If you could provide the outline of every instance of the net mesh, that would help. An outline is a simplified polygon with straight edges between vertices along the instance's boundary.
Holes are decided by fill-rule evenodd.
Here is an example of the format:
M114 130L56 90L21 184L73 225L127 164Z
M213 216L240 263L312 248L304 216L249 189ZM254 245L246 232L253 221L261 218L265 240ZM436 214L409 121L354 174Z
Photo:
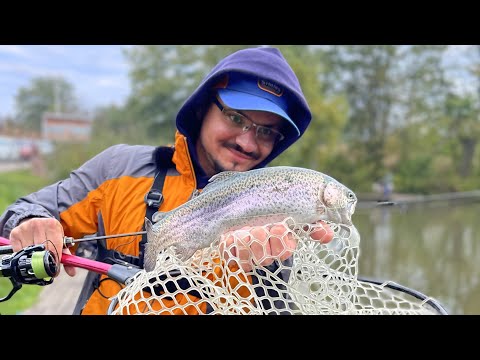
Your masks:
M358 265L360 236L354 226L328 224L335 234L331 242L325 243L312 238L312 234L323 229L323 224L297 224L289 217L280 223L265 225L255 230L242 229L228 232L211 243L209 247L197 251L193 257L186 262L181 262L176 255L174 246L167 248L158 255L156 266L152 272L139 271L112 300L109 314L117 315L138 314L230 314L237 315L292 314L317 315L324 314L367 315L408 314L439 314L438 309L431 305L431 298L423 298L400 289L390 283L376 283L358 279ZM278 245L285 251L271 257L273 243ZM292 238L297 243L296 248L291 246ZM278 232L279 227L286 230L282 233ZM256 248L255 254L248 250ZM238 255L243 251L243 256Z

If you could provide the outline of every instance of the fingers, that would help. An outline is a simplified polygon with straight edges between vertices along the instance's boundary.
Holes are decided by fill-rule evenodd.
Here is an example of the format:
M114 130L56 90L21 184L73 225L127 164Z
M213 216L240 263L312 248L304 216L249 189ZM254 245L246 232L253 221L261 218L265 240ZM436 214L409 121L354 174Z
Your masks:
M245 271L249 271L256 265L267 266L271 264L277 259L284 260L292 256L293 252L296 248L297 242L292 232L281 222L270 227L269 229L262 226L254 227L246 227L226 234L219 245L220 250L226 260L234 260Z
M262 227L255 227L250 230L251 236L248 237L246 244L247 252L250 248L252 258L255 263L260 265L267 266L271 264L275 260L272 256L272 250L270 240L267 231Z
M38 218L30 218L22 221L17 227L13 229L10 235L10 241L14 251L18 251L30 245L45 243L47 239L51 241L50 247L53 248L58 238L63 236L63 230L61 226L57 226L58 221L54 219ZM58 231L60 232L60 236L54 234Z
M63 250L63 240L64 234L63 229L59 221L53 218L30 218L22 221L17 227L13 229L10 235L10 243L14 252L17 252L26 247L35 244L44 244L46 250L50 251L54 256L56 261L60 263ZM68 269L67 273L72 276L75 274L75 269Z
M226 233L220 242L219 247L221 254L228 264L232 263L241 268L247 272L252 270L252 266L250 257L250 251L247 245L251 242L251 237L248 231L247 232L248 227L245 227L242 229Z
M75 276L76 274L76 268L72 266L64 266L65 272L71 277ZM63 249L63 253L66 254L72 255L69 249L68 248L64 248L66 249Z
M313 230L309 234L312 239L318 241L319 241L324 244L328 243L332 240L334 236L334 231L331 229L332 228L322 221L321 221L313 225L312 226Z
M297 245L297 241L292 232L283 224L283 223L272 226L270 233L275 236L271 236L270 240L270 244L271 252L272 256L278 257L282 262L288 258L293 255L293 251L295 250Z
M235 261L245 271L250 271L256 265L267 266L271 264L276 260L284 261L292 256L297 246L298 238L295 234L284 222L280 222L268 227L263 226L251 227L246 226L241 229L227 233L220 243L220 250L226 260ZM308 233L310 238L323 244L329 243L333 239L335 234L331 227L321 220L317 223L308 225Z

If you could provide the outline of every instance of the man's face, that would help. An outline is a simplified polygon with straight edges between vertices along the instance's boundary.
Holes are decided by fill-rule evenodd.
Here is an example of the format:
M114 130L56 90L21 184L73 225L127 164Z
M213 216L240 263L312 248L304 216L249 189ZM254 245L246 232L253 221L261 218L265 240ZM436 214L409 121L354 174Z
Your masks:
M236 121L240 118L234 118L228 117L217 105L212 104L209 108L204 118L196 148L199 161L207 176L212 176L218 172L230 170L241 171L246 171L251 169L265 159L271 153L276 141L265 141L257 137L257 127L253 125L245 132L231 121ZM260 111L236 111L245 117L247 122L267 127L259 130L263 132L268 131L268 127L278 131L285 120L276 114Z

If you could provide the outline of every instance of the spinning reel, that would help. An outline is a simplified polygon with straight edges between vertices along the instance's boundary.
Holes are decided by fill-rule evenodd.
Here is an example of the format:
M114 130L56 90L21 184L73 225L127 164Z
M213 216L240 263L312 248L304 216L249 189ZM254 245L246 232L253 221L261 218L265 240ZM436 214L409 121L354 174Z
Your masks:
M44 244L38 244L29 246L13 254L11 246L0 246L0 254L8 254L1 259L0 277L8 277L13 285L11 292L7 296L0 298L0 302L8 300L21 288L23 284L47 285L53 283L53 277L58 273L58 265L52 252L46 250Z

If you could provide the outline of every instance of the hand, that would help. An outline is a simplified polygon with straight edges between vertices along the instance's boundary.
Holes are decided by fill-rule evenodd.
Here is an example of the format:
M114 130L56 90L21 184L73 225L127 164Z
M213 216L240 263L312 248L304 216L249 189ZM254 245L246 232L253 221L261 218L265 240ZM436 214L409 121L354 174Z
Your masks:
M63 240L64 234L63 229L59 221L53 218L29 218L20 222L20 224L11 231L9 239L14 252L17 252L30 245L37 244L44 244L46 249L52 253L59 264L60 264L62 253L71 254L70 249L63 249ZM70 276L75 276L76 272L75 267L69 266L64 266L66 273Z
M283 261L289 258L293 253L297 245L297 237L292 230L288 228L284 222L273 224L267 228L270 236L264 226L249 227L247 226L241 229L226 233L222 237L219 247L222 254L226 261L233 260L246 272L251 271L254 265L268 266L277 259ZM312 225L308 235L314 240L326 244L333 239L334 233L332 229L326 224L321 222Z

